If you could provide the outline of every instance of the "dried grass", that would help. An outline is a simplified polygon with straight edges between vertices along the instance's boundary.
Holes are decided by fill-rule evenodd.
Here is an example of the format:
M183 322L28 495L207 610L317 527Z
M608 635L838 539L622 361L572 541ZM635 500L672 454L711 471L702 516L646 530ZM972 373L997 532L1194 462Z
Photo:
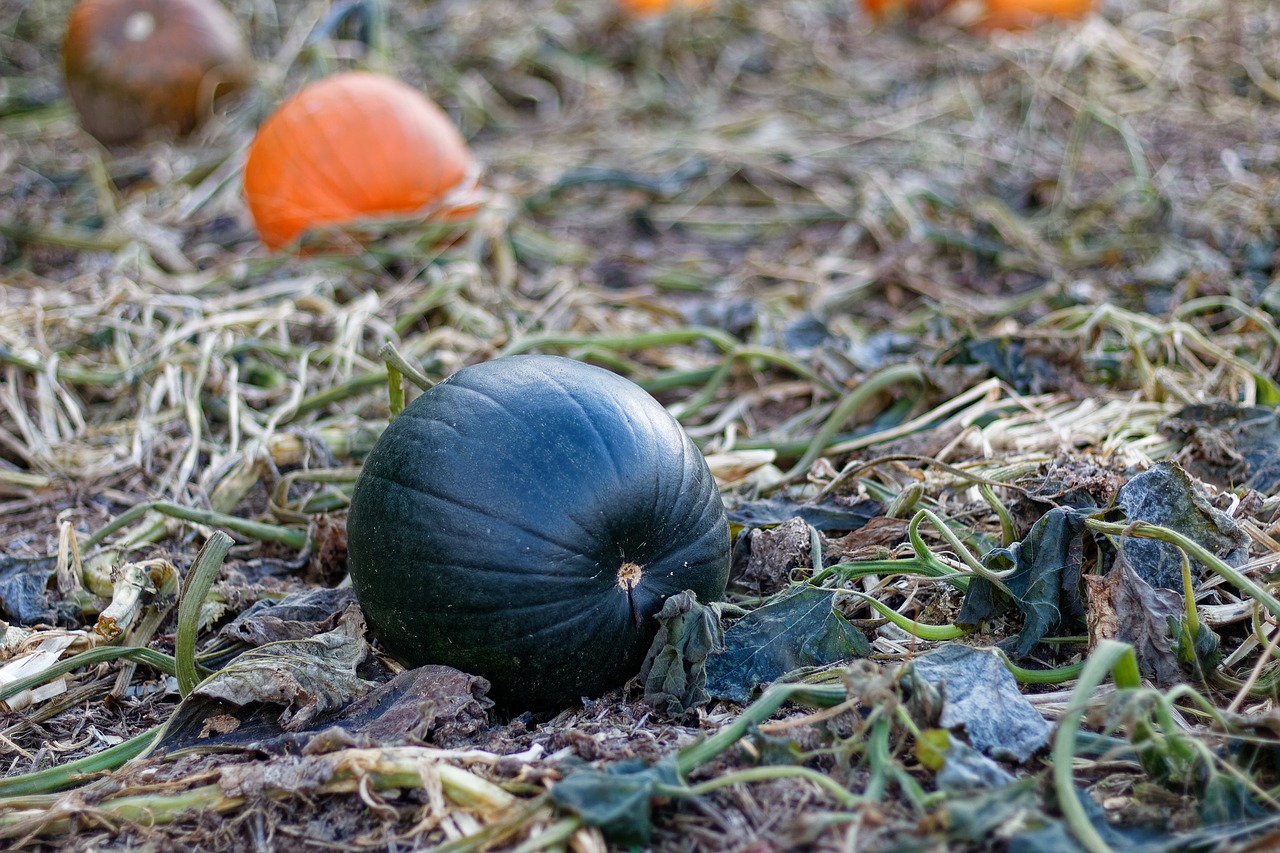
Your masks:
M877 28L843 0L722 0L709 15L625 22L605 0L456 0L393 4L382 65L430 93L456 118L483 164L492 202L453 243L417 222L379 223L362 251L271 256L255 241L239 191L238 169L255 123L311 73L363 61L355 43L306 44L330 4L292 0L230 0L261 64L261 88L187 140L162 139L107 152L78 130L62 91L56 52L69 0L0 0L0 537L9 558L55 555L68 528L82 541L136 506L159 507L108 537L142 557L189 563L199 540L230 516L262 525L240 530L239 564L299 570L225 578L219 602L228 613L324 574L290 547L343 507L358 462L388 418L384 343L435 380L473 361L535 348L594 361L635 378L669 404L708 453L725 454L743 496L790 486L793 495L861 490L892 498L918 482L914 501L998 538L1001 520L977 490L985 482L1011 501L1055 460L1081 460L1111 474L1147 465L1178 451L1158 425L1184 403L1217 399L1274 405L1280 365L1277 198L1280 182L1280 7L1265 0L1110 0L1084 23L976 37L939 20ZM782 781L702 797L659 828L663 849L714 849L729 833L743 844L889 845L888 830L914 824L902 801L851 818L805 783ZM163 680L144 667L123 691L113 678L80 673L63 697L0 725L6 775L94 753L157 722L167 708ZM1001 335L1051 343L1062 356L1057 385L1022 394L980 368L947 361L961 341ZM164 844L316 837L318 814L274 814L275 829L246 816L219 827L199 820L125 836ZM360 789L369 812L314 847L379 847L440 814L441 800L409 816ZM1280 545L1274 495L1246 525L1255 545L1249 575L1270 584ZM1274 653L1274 625L1235 636L1229 669L1255 681ZM565 731L597 729L580 710L511 737L513 743L573 746ZM914 582L875 593L920 618L915 602L940 586ZM825 346L787 345L804 316L826 324ZM631 731L673 745L669 725L628 719ZM1263 716L1275 703L1240 691L1229 707ZM530 839L552 819L544 810L506 840ZM481 826L462 817L430 837L443 841ZM583 829L560 844L598 850L603 841ZM880 650L920 648L887 630ZM934 464L913 468L889 458L920 452ZM111 835L86 832L67 845L92 847ZM896 404L900 413L888 426L873 419ZM731 714L702 721L715 731Z

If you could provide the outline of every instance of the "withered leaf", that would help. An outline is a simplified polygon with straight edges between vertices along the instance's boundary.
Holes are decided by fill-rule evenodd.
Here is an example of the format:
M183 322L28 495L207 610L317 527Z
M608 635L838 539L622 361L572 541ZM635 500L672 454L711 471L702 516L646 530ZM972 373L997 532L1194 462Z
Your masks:
M1240 567L1248 558L1250 538L1233 519L1211 505L1202 487L1190 478L1183 469L1173 463L1159 463L1128 482L1117 495L1117 502L1130 521L1143 521L1175 530L1190 538L1234 567ZM1182 552L1174 545L1156 540L1129 537L1121 545L1132 568L1152 587L1182 590ZM1205 566L1193 560L1193 580L1207 570Z
M763 500L740 502L728 510L729 521L744 527L771 527L793 518L800 518L820 531L838 530L847 531L859 529L871 519L883 514L883 506L877 501L866 499L849 505L834 499L811 503L799 503L786 497L776 497Z
M1010 547L993 549L982 560L988 568L999 569L1012 562L1014 571L1003 581L1025 618L1022 630L1016 638L1000 645L1016 657L1026 656L1040 640L1063 625L1080 621L1084 614L1080 593L1082 554L1081 532L1085 517L1085 513L1065 507L1056 507L1044 515L1032 528L1024 539ZM973 625L1001 614L1008 607L1008 599L990 581L976 577L970 584L958 621L961 625Z
M687 590L666 600L657 616L660 626L638 678L644 686L644 700L673 718L710 699L706 689L706 660L713 651L723 646L723 633L716 610L698 602L695 593Z
M707 661L708 692L713 696L745 704L758 686L771 683L787 673L806 667L821 666L870 654L870 646L863 633L834 609L834 591L801 584L796 589L782 593L769 603L743 617L725 631L725 652L710 656Z
M1088 602L1086 617L1091 648L1105 638L1132 644L1141 673L1163 686L1179 681L1179 669L1169 628L1169 619L1180 619L1185 612L1182 596L1170 589L1155 589L1134 571L1122 550L1117 555L1112 567L1105 577L1087 576Z
M342 614L335 630L304 639L274 642L243 653L199 685L176 708L159 745L169 749L213 742L225 745L244 745L279 736L283 732L300 732L345 707L370 690L371 685L358 677L355 669L368 653L364 616L354 602ZM242 724L233 730L224 722L207 727L204 722L215 715L234 715ZM276 714L273 720L264 720L260 710L264 705Z
M995 651L951 643L916 659L913 665L913 677L938 687L943 698L943 705L938 724L944 728L955 729L963 726L972 745L986 755L1022 763L1047 744L1051 726L1031 705L1021 692L1013 676Z
M292 594L277 601L266 599L259 600L220 630L220 636L256 646L271 642L302 639L333 630L342 614L355 600L354 590L347 588L319 588Z
M467 742L487 726L487 713L494 703L485 696L489 683L484 679L443 665L427 665L403 672L350 705L334 723L350 733L380 746L421 742L451 748Z

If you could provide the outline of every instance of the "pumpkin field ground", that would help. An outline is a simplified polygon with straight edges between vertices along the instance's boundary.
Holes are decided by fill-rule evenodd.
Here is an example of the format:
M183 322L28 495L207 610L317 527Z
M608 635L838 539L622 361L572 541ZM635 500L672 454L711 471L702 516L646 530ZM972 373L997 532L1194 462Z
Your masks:
M379 4L291 0L224 0L252 46L258 82L190 136L104 148L81 130L63 84L58 53L71 0L0 0L0 621L0 839L37 849L872 851L1262 851L1280 848L1280 9L1267 0L1104 0L1092 15L1016 33L963 28L963 11L875 22L847 0L726 0L645 20L626 17L608 0L443 0L385 3L385 27L359 15ZM716 474L736 537L728 603L670 613L645 678L554 713L496 711L473 676L438 667L400 672L370 637L346 579L346 509L361 463L392 415L392 398L480 361L522 352L562 354L608 368L641 384L680 420ZM259 243L240 188L253 129L303 82L348 67L390 72L432 97L457 124L482 168L484 202L470 220L365 222L356 236L273 253Z

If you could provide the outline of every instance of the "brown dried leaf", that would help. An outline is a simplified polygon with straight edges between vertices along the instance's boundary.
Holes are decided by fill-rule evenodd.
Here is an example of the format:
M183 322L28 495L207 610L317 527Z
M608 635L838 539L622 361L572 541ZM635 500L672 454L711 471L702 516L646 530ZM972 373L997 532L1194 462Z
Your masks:
M1086 617L1091 648L1105 638L1132 644L1141 672L1159 684L1169 684L1179 681L1179 668L1169 628L1169 618L1180 619L1184 611L1182 596L1173 590L1153 588L1134 571L1121 550L1117 554L1114 565L1105 577L1090 575L1084 578L1088 591Z
M810 528L804 520L797 517L783 522L772 529L753 529L749 534L750 555L746 567L737 581L753 591L766 595L772 594L786 587L790 581L792 571L797 568L808 568L812 566Z
M476 734L487 728L488 709L494 704L485 695L489 685L485 679L443 665L427 665L401 673L351 705L336 722L351 734L382 746L420 742L448 748L472 742Z

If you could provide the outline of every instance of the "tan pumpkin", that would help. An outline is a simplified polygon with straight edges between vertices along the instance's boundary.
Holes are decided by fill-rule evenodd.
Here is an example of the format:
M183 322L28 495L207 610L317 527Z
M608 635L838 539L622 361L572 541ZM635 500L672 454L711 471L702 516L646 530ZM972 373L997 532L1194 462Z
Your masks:
M70 13L63 45L63 64L68 90L84 128L105 144L128 142L157 127L167 127L178 133L188 133L210 114L215 98L244 89L253 79L253 65L245 42L232 17L214 0L81 0Z
M411 216L448 219L474 211L476 165L459 131L435 103L396 78L370 72L343 72L308 85L279 107L261 126L249 150L244 170L244 196L263 242L272 249L291 244L309 229L339 226L374 217Z

